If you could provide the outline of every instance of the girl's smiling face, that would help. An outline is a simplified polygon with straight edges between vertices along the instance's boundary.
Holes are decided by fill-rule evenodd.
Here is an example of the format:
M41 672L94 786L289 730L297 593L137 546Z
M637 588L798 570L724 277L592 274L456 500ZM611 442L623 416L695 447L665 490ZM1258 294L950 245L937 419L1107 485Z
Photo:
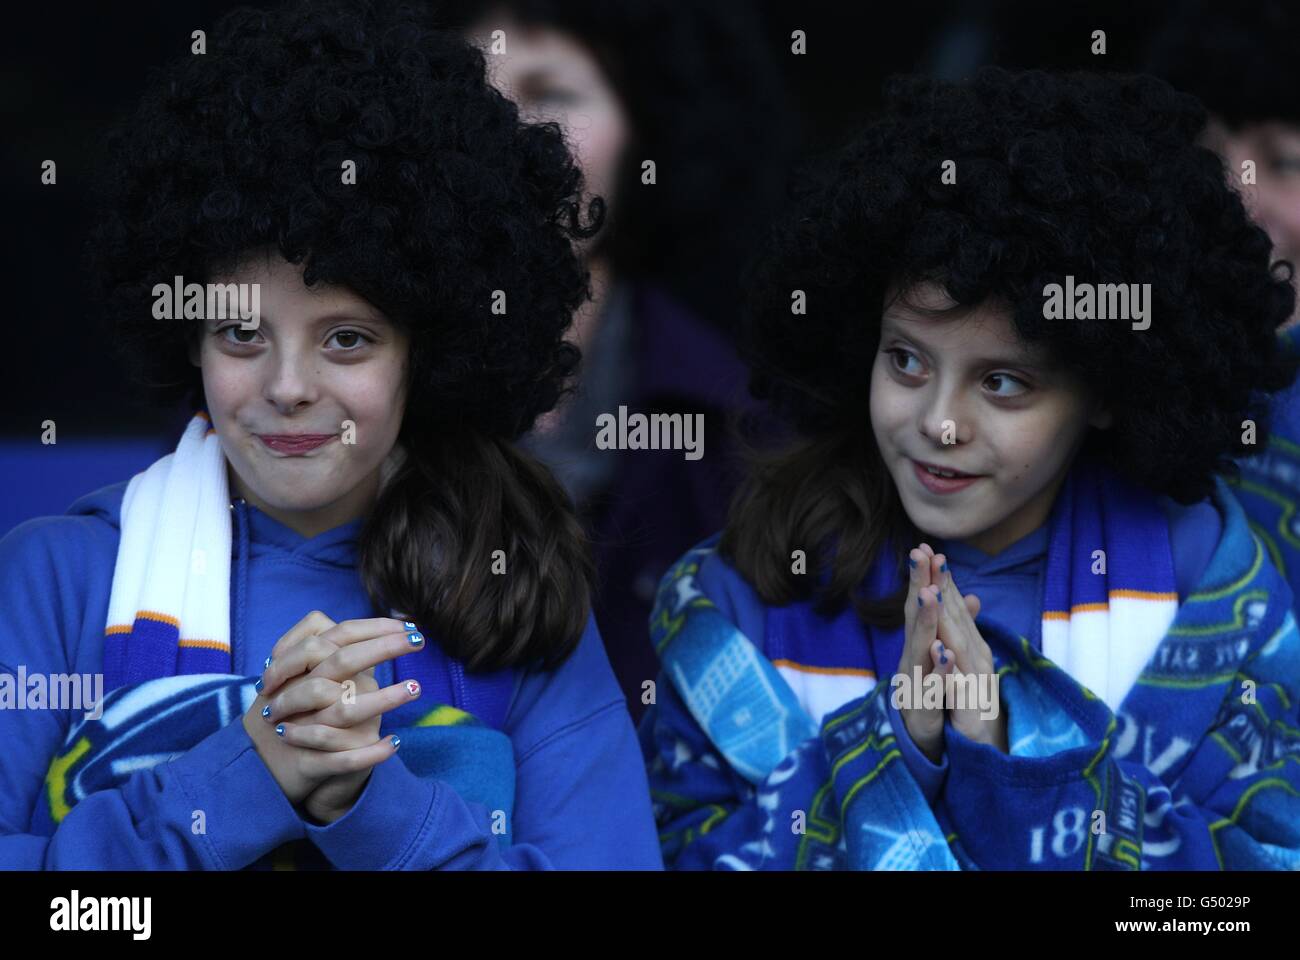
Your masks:
M381 466L394 446L404 415L409 342L407 336L369 303L341 286L304 286L302 265L291 265L277 255L260 254L242 263L233 273L208 278L213 283L260 283L260 320L255 329L241 329L240 319L204 320L199 340L191 351L191 360L201 368L208 409L228 463L231 491L304 536L313 536L364 514L378 493ZM284 438L305 437L308 442L295 444Z
M924 533L947 540L959 540L992 555L1042 525L1089 426L1105 428L1110 416L1099 410L1079 378L1052 362L1045 350L1021 342L1015 334L1008 311L989 302L971 309L959 308L940 285L926 282L885 300L880 343L872 373L870 405L872 428L882 457L910 519ZM956 472L955 479L935 475L935 471Z

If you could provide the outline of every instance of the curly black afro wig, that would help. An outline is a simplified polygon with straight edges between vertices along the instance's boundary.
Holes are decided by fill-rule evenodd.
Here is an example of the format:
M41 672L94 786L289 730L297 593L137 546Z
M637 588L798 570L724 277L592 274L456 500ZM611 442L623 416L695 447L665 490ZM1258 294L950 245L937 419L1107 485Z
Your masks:
M883 114L804 180L790 218L772 232L766 253L751 266L747 350L753 368L752 389L786 415L799 437L793 447L757 465L734 505L721 546L769 602L785 602L812 589L789 575L790 550L820 544L817 567L832 576L819 598L826 610L852 599L865 621L893 625L902 609L896 598L862 601L853 593L878 552L912 534L870 432L870 383L887 291L936 281L962 306L995 299L1008 307L1017 333L1075 372L1114 415L1109 429L1089 431L1090 450L1140 486L1189 504L1210 495L1217 471L1232 472L1232 458L1263 449L1267 395L1292 383L1296 368L1279 351L1275 331L1294 309L1290 264L1272 264L1270 239L1249 218L1215 154L1195 144L1206 117L1197 100L1152 77L1007 71L989 68L964 83L908 76L889 81ZM1045 287L1066 279L1099 284L1150 284L1149 329L1135 330L1130 320L1065 320L1044 318ZM1243 420L1257 421L1256 446L1244 445ZM792 315L792 293L806 294L806 316ZM944 161L955 162L956 183L943 183Z
M596 232L603 207L584 198L581 175L556 124L521 124L516 106L487 84L484 57L454 33L432 29L426 7L391 3L294 0L265 12L241 8L222 17L207 39L207 52L184 57L160 71L136 112L106 138L102 213L89 247L92 280L126 358L143 382L167 396L202 400L201 374L187 354L201 321L158 320L152 315L152 287L178 276L201 283L259 250L275 251L304 269L304 282L345 286L377 307L410 336L410 381L399 439L407 454L370 510L359 543L360 574L378 608L394 607L429 628L447 652L475 670L561 660L577 646L588 620L594 571L584 536L563 490L546 469L512 442L557 401L580 357L564 335L589 286L573 240ZM494 550L510 557L510 577L492 575ZM505 314L492 313L497 290L505 292Z
M592 229L581 221L581 177L556 126L519 124L515 106L485 83L483 56L452 34L428 29L423 8L380 3L298 2L266 12L242 8L221 19L208 38L208 51L177 60L163 70L134 115L108 136L102 191L105 209L89 246L92 279L124 354L141 379L167 396L202 397L198 371L187 362L188 325L151 316L151 286L179 274L198 281L250 250L268 247L305 266L305 281L344 285L377 306L412 335L411 418L426 422L450 418L486 434L515 437L555 403L579 356L563 338L573 311L586 295L586 279L568 240ZM493 290L506 292L506 315L489 310ZM355 184L344 183L344 162L355 162Z

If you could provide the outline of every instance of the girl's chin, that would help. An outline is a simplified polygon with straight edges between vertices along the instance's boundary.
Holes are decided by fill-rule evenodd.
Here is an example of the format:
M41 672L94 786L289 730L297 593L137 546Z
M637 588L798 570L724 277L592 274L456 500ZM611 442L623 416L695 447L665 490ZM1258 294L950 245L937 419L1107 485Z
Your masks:
M977 529L964 522L958 511L950 508L937 508L931 505L904 504L905 510L914 527L928 537L949 541L964 540L981 532L982 528Z
M298 485L290 486L273 482L250 487L258 499L269 508L287 512L308 512L322 508L336 502L346 494L346 490L340 489Z

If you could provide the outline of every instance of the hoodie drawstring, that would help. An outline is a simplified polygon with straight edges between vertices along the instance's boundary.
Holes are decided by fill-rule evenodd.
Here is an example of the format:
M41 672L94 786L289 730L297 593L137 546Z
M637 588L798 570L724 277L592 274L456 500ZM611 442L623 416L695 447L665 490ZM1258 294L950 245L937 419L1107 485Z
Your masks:
M244 632L244 622L248 581L248 555L250 542L245 500L238 498L232 503L236 521L237 541L237 571L233 581L235 589L235 615L232 619L233 634L232 639L232 673L235 668L235 651L239 651L241 657L244 653L242 645Z

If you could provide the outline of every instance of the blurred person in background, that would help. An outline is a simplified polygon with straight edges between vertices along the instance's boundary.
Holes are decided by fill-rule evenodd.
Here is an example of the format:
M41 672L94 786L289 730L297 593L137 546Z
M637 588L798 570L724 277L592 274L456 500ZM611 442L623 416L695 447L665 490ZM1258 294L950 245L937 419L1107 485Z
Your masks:
M738 477L737 446L729 434L734 418L750 409L744 368L733 347L740 266L779 204L795 137L793 112L758 25L739 8L715 3L682 5L663 1L456 0L433 7L442 24L460 29L486 52L491 81L518 104L523 119L559 123L593 193L605 201L606 225L584 248L594 298L576 317L573 336L584 355L573 394L526 439L526 446L553 469L577 504L594 544L600 582L595 616L634 718L645 709L643 685L659 672L645 629L658 581L676 557L721 525ZM681 450L607 450L596 448L597 417L620 412L704 415L703 457L688 461ZM654 161L655 183L642 182L646 160Z
M1272 239L1274 258L1292 265L1300 263L1300 58L1300 10L1276 0L1230 7L1194 0L1174 6L1166 25L1153 37L1147 69L1202 100L1210 116L1200 140L1224 159L1225 176L1242 197L1250 214ZM1241 475L1229 480L1276 564L1288 580L1294 594L1300 597L1300 389L1293 387L1272 398L1268 436L1255 455L1240 460ZM1300 356L1300 309L1278 328L1283 350ZM1245 421L1243 436L1256 427Z
M1224 5L1195 0L1175 7L1167 25L1153 40L1148 69L1178 88L1197 96L1211 114L1202 141L1223 158L1228 176L1242 194L1254 219L1269 233L1277 257L1293 264L1300 262L1300 10L1294 4L1271 0L1242 5ZM1253 183L1244 178L1247 161L1253 164ZM1290 328L1300 319L1299 309L1285 325Z

